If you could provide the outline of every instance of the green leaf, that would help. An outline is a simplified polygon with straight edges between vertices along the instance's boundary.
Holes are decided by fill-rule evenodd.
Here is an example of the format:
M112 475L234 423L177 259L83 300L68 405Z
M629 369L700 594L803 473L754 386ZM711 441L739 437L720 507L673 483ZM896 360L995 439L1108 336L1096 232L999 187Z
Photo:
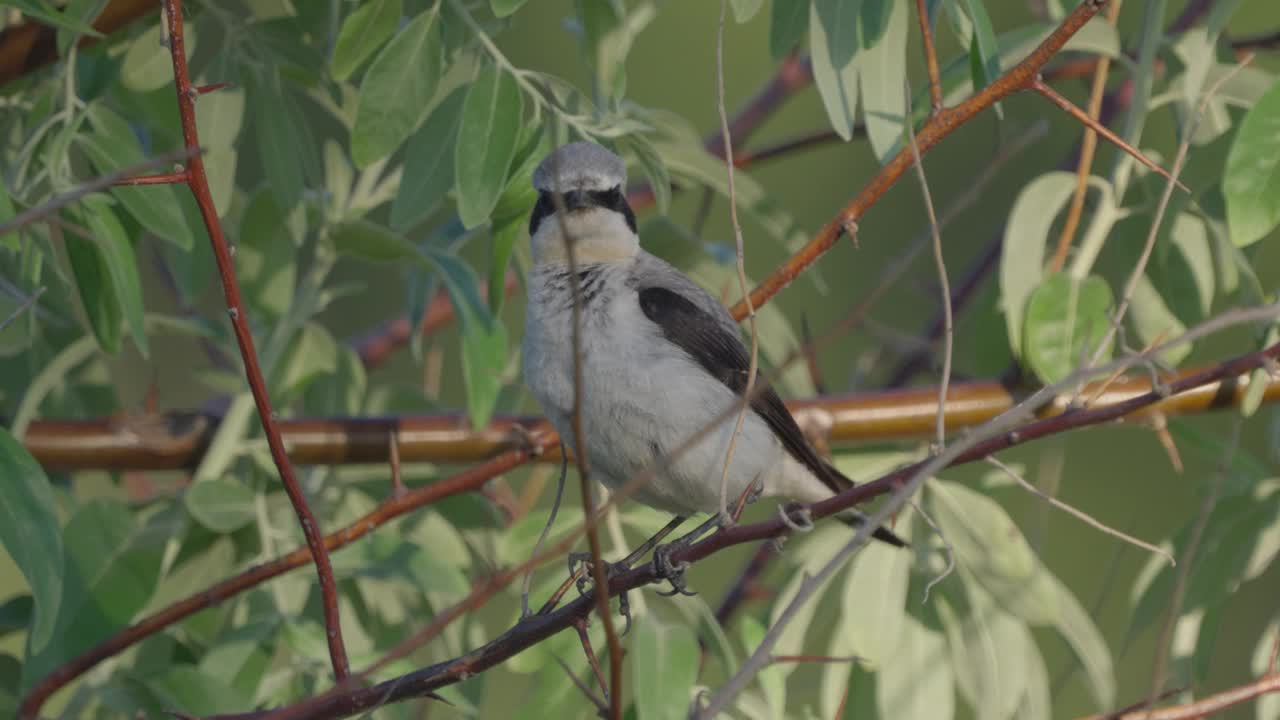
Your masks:
M501 310L505 300L506 275L515 246L526 232L527 223L520 218L514 218L493 229L491 233L491 248L488 281L488 303L491 313L496 316Z
M337 370L338 347L331 334L321 324L314 322L307 322L291 344L289 354L285 361L277 366L280 370L278 378L274 378L271 385L273 393L281 398L283 402L305 391L308 386L319 377L332 374Z
M220 217L227 214L235 189L235 177L238 157L237 142L243 125L246 95L243 88L229 87L201 96L196 105L196 115L201 144L205 151L203 158L206 174L216 210Z
M472 324L463 334L463 373L467 396L467 409L473 428L479 430L487 426L491 418L503 383L502 373L507 363L508 343L506 328L502 322L496 320L487 326L479 323Z
M151 691L170 714L177 712L191 715L202 716L239 712L252 704L252 698L245 696L235 688L204 673L195 665L179 664L167 668L160 673L146 678L145 682L147 689Z
M876 694L880 717L898 720L949 720L954 714L954 681L951 665L940 659L947 653L942 634L926 627L913 617L907 616L904 624L902 641L894 660L876 673L877 683Z
M644 172L654 194L656 205L659 213L667 214L670 208L671 194L671 179L666 165L652 142L642 135L636 134L624 138L621 144L628 146Z
M139 187L114 186L110 193L148 230L183 250L191 250L195 236L187 223L180 203L188 200L173 186L163 184ZM94 131L77 135L77 140L99 176L113 173L142 162L145 158L142 148L133 130L125 120L101 104L94 104L87 111Z
M911 566L911 554L881 543L874 543L862 548L855 557L851 568L844 582L843 593L842 617L846 622L842 635L848 636L853 654L866 661L870 669L882 668L892 663L901 642L903 624L906 617L906 599ZM911 514L904 514L895 530L904 537L910 537Z
M1134 289L1129 308L1128 318L1134 327L1138 341L1145 347L1158 340L1162 341L1181 336L1187 328L1169 307L1148 276L1144 274L1139 280ZM1176 366L1182 362L1192 350L1191 343L1185 343L1168 350L1159 356L1161 361L1171 366Z
M491 7L495 15L500 18L506 17L517 11L528 0L490 0Z
M403 172L397 194L392 204L390 220L391 227L401 231L423 221L454 183L454 150L465 92L460 87L437 105L420 129L415 132L407 144Z
M837 38L829 38L830 29L819 14L818 1L811 6L809 25L809 38L814 80L833 128L842 139L847 141L852 138L856 115L858 88L858 74L856 65L852 62L852 49L856 44L851 23L846 38L844 32ZM850 0L828 0L829 5L848 5L857 4ZM843 56L843 62L836 62L837 56ZM845 43L850 47L845 55ZM828 7L829 14L835 8Z
M127 507L116 501L97 499L85 503L71 518L63 530L65 581L54 634L40 653L29 647L28 660L23 669L23 687L28 688L59 664L87 649L127 624L146 603L156 586L166 542L179 533L172 518L183 513L158 513L146 525L138 525Z
M813 42L814 32L820 32L824 39L825 57L834 68L843 68L849 65L860 48L861 15L865 4L878 2L880 0L812 0L813 12L810 17L811 49L816 56L819 45Z
M692 690L698 674L699 650L696 636L683 626L662 623L653 613L640 617L636 623L632 651L631 672L638 720L681 720L687 716L692 697Z
M782 664L773 665L771 664L761 669L756 678L763 690L765 698L775 717L781 717L785 706L786 688L786 676L782 671L786 666ZM767 631L760 621L752 616L745 616L739 622L739 633L745 653L749 655L755 652L762 642Z
M747 22L755 16L758 12L763 4L763 0L729 0L735 21L739 23L743 23Z
M453 306L461 316L464 333L468 331L470 324L476 321L485 324L495 321L479 293L477 276L471 267L455 255L439 248L427 247L423 254L439 273Z
M386 262L400 260L410 260L423 264L422 255L416 245L399 234L370 221L362 220L352 220L341 223L332 229L330 236L338 252L374 262Z
M495 66L486 65L468 91L465 101L455 149L455 169L459 217L466 228L476 227L487 220L506 184L507 172L515 154L522 124L523 98L514 77Z
M300 115L273 65L267 70L245 73L249 106L254 110L254 127L256 141L268 187L278 200L282 208L291 209L301 198L305 182L301 158L304 152L310 152L312 147L303 148L299 129L306 127L306 121Z
M84 219L93 238L92 244L105 269L111 290L134 339L144 358L149 352L143 318L144 314L142 292L134 249L119 221L112 210L110 201L102 195L89 195L82 200Z
M1092 357L1106 333L1110 323L1109 313L1113 300L1110 287L1102 277L1092 276L1079 281L1064 273L1054 273L1033 291L1027 303L1024 334L1025 355L1027 362L1044 383L1055 383L1065 378L1083 361ZM1101 357L1110 359L1109 348Z
M937 604L938 618L946 637L956 683L966 701L973 707L975 716L995 720L1012 717L1023 697L1026 684L1023 643L1028 637L1024 623L1001 611L990 597L968 574L963 573L963 594L954 591L946 592Z
M1000 51L991 22L982 0L963 0L964 6L973 24L973 35L970 47L973 60L975 90L979 90L994 81L1001 73Z
M19 631L33 630L32 620L35 609L33 596L29 594L22 594L12 596L0 604L0 637ZM6 432L0 428L0 433Z
M1009 340L1016 355L1021 355L1024 311L1027 299L1042 282L1046 246L1055 216L1068 200L1075 186L1075 174L1063 171L1055 171L1040 176L1022 189L1014 203L1005 232L999 272L1001 298Z
M1268 234L1280 221L1280 82L1276 82L1258 102L1247 112L1233 141L1226 163L1223 191L1226 197L1228 223L1232 240L1238 247L1248 246Z
M137 36L125 54L120 73L121 82L127 88L135 92L147 92L159 89L173 82L172 57L167 43L162 40L167 34L167 30L162 30L161 23L157 22ZM184 49L189 60L195 51L197 38L195 24L184 21L183 27Z
M1110 650L1090 615L1070 590L1058 580L1049 576L1059 605L1053 626L1071 647L1085 671L1088 687L1098 708L1104 710L1114 706L1116 694L1114 671Z
M0 178L0 225L4 224L13 219L16 213L10 193L3 178ZM0 241L4 241L4 245L15 251L17 250L16 233L11 233L7 232L3 235L0 235Z
M864 124L872 149L882 165L892 157L902 140L906 106L906 53L909 12L907 3L891 0L887 0L889 7L886 28L872 45L863 47L857 64L859 71L859 90L862 96ZM864 13L877 0L865 0Z
M7 0L6 5L12 5L16 7L24 14L32 18L55 27L78 34L88 35L97 38L103 37L103 35L81 19L65 11L61 11L45 0Z
M230 479L211 479L194 483L184 494L184 504L190 514L205 527L217 533L230 533L253 521L255 516L255 493L240 483Z
M106 264L95 242L71 233L64 237L68 262L72 268L72 276L76 281L76 291L97 344L106 354L113 355L120 351L120 332L123 316L120 312L120 302L115 296ZM84 225L83 213L70 212L75 222Z
M805 0L772 0L769 41L771 54L774 60L780 60L799 44L808 29L810 3Z
M343 22L336 39L331 60L331 74L336 81L345 80L369 58L396 29L400 19L402 10L401 0L374 0L356 8Z
M363 168L389 154L409 137L432 97L443 69L442 48L436 10L422 13L407 25L378 53L362 80L351 141L352 159L358 168Z
M952 544L957 563L973 575L992 598L1010 613L1036 624L1056 622L1059 613L1056 584L1014 522L999 504L982 494L958 484L934 480L929 484L928 507L942 534Z
M34 601L35 621L32 625L28 642L33 651L41 651L51 639L62 596L64 580L64 563L61 537L52 487L39 464L6 429L0 428L0 543L26 579L31 591L30 601Z

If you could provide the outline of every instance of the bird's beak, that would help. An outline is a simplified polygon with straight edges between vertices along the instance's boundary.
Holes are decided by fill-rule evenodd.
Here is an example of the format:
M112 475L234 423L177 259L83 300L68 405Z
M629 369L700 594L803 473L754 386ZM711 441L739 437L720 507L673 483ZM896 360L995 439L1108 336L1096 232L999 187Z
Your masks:
M567 211L571 212L589 207L593 204L590 195L584 191L576 190L561 194Z

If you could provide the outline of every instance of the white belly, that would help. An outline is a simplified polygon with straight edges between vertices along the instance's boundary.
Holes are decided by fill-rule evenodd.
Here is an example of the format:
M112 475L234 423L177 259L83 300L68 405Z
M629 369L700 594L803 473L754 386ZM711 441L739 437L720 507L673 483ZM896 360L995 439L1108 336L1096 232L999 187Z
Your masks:
M622 288L610 298L596 297L592 303L612 303L607 310L599 304L583 312L582 424L591 474L607 486L617 488L665 460L666 464L630 497L648 505L680 515L719 510L721 475L737 416L733 411L710 432L690 444L690 438L737 405L738 398L722 384L708 377L683 351L668 343L642 314L633 292ZM530 301L523 357L526 382L566 444L575 447L571 421L573 398L571 315L561 304ZM759 476L769 495L782 491L800 466L789 459L765 423L749 411L732 456L727 492L730 504ZM530 276L531 292L538 281L536 272Z

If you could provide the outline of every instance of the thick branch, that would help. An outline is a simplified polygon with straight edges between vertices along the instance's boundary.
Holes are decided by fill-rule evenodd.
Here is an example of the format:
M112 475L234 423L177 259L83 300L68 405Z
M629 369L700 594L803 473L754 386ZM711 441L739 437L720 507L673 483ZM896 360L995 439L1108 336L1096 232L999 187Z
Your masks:
M395 435L402 462L468 463L482 461L525 445L524 435L550 433L546 420L529 416L501 416L481 431L472 430L465 413L413 416L306 418L277 421L291 458L297 463L338 465L387 462L391 435ZM221 419L216 415L170 411L164 414L90 420L44 420L32 422L24 437L27 450L45 467L53 472L86 469L125 470L187 469L197 467ZM921 387L901 390L831 395L788 403L793 413L821 413L832 423L827 441L841 443L926 438L933 430L937 405L937 387ZM1024 394L1012 392L993 380L953 384L948 392L944 421L953 430L976 426L1011 408ZM1235 406L1243 397L1244 388L1233 381L1195 389L1157 404L1149 412L1173 416ZM1134 375L1112 384L1099 396L1098 404L1110 405L1151 390L1149 377ZM1062 396L1041 411L1046 415L1064 412L1071 398ZM1280 381L1272 380L1263 394L1266 402L1280 401ZM558 463L558 452L549 451L537 459ZM1104 386L1095 382L1084 389L1085 398Z
M527 617L492 641L462 656L365 688L354 688L322 695L283 709L290 715L318 719L348 717L379 706L422 696L481 672L567 628L591 611L595 602L591 592L548 614ZM1252 370L1280 358L1280 343L1171 382L1166 392L1153 391L1108 407L1074 411L1035 421L977 444L954 459L952 466L980 460L992 454L1033 440L1078 428L1102 424L1157 404L1169 394L1177 394L1232 378L1239 382ZM731 546L786 535L791 531L782 518L724 529L700 542L672 553L671 561L693 563ZM874 481L851 488L830 499L811 505L809 511L818 520L892 491L931 461L925 460L894 471ZM608 589L611 596L659 581L651 564L647 564L610 579ZM262 712L221 717L238 720L263 717Z

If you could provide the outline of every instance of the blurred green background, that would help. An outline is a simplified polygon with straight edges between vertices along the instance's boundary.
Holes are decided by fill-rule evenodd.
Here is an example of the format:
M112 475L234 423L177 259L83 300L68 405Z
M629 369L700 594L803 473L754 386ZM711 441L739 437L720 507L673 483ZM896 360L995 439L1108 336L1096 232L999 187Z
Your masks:
M1058 497L1111 525L1152 542L1168 537L1192 519L1219 460L1215 453L1182 446L1183 473L1176 472L1155 434L1147 427L1116 425L1036 442L1000 456L1025 467L1028 480L1057 489ZM945 140L924 160L934 200L940 210L966 190L1000 146L1042 118L1050 123L1047 136L1011 162L942 235L953 284L999 231L1018 192L1028 180L1058 165L1081 136L1081 127L1039 96L1025 93L1003 102L1003 119L988 111ZM1014 487L991 492L1012 514L1050 568L1092 611L1115 657L1121 705L1143 697L1150 686L1158 621L1124 646L1133 582L1148 559L1140 552L1081 524ZM646 107L667 109L687 119L705 135L717 127L714 50L719 3L668 0L635 42L627 64L627 97ZM833 325L876 284L885 267L927 228L919 188L908 175L860 222L859 247L843 239L815 267L820 280L803 277L773 300L797 329L802 316L819 334ZM831 392L874 388L879 371L897 364L894 333L922 334L939 303L932 266L923 256L905 281L897 284L870 314L874 322L825 346L818 361ZM849 143L829 143L756 166L749 173L811 233L854 196L879 167L867 143L856 139ZM122 408L140 410L151 387L161 408L197 409L212 398L208 388L192 381L192 371L208 361L193 343L157 338L147 362L129 350L107 364ZM565 27L571 1L531 0L496 39L516 66L557 74L585 88L590 82L576 40ZM1235 593L1223 617L1206 687L1196 687L1197 695L1236 685L1250 676L1250 657L1261 630L1278 612L1280 566L1276 566ZM337 338L353 338L403 312L406 289L399 267L343 259L333 281L360 283L359 295L336 302L321 318ZM1010 359L993 276L960 315L956 330L956 376L964 378L994 378ZM726 29L725 84L731 114L772 76L767 11ZM443 365L438 397L416 391L392 401L394 410L423 412L464 407L457 329L451 327L425 340L426 351L440 350ZM1067 673L1075 661L1057 634L1037 631L1055 691L1055 717L1072 717L1094 711L1080 673ZM811 86L789 101L755 134L748 146L757 148L829 127L820 98ZM1266 408L1244 426L1241 449L1274 471L1280 461L1280 411ZM690 573L694 584L713 607L753 548L744 547L719 554ZM1228 26L1228 35L1246 35L1280 28L1280 7L1272 0L1246 0ZM500 717L531 677L496 671L472 682L486 683L483 717ZM405 351L370 375L370 386L422 388L423 364ZM1222 174L1223 140L1192 150L1183 180L1192 189L1217 180ZM748 275L761 279L788 254L748 223L745 228ZM1025 25L1036 18L1026 2L986 0L997 31ZM1198 347L1188 364L1209 362L1246 348L1244 333L1227 333ZM1254 262L1264 288L1274 291L1280 281L1280 245L1272 235ZM728 209L718 196L713 199L702 239L731 245ZM1170 148L1177 133L1170 112L1153 115L1143 143ZM1224 438L1232 424L1231 412L1180 420L1195 430ZM669 215L687 228L699 211L700 191L677 193ZM516 381L502 393L498 412L536 413L532 400ZM8 556L0 553L0 602L23 591L24 584ZM77 497L116 492L102 473L86 472L73 478ZM519 290L501 313L515 348L521 335L524 293ZM1132 255L1113 243L1104 252L1101 267L1110 279L1122 278ZM800 695L817 687L819 669L802 666L792 678L791 692ZM1120 14L1121 38L1129 38L1138 24L1143 3L1130 1ZM914 18L908 54L914 89L924 88ZM163 307L169 300L153 273L143 269L149 307ZM943 478L974 484L989 471L980 465L946 472ZM213 319L223 311L215 282L200 296L200 306ZM1083 107L1089 82L1078 78L1055 86ZM939 55L946 61L964 52L950 33L939 32ZM491 630L509 617L509 606L485 609ZM472 243L465 254L480 269L486 264L484 243ZM0 639L0 650L22 655L21 635ZM1257 66L1280 72L1280 53L1258 57ZM1103 144L1094 168L1109 168L1115 151ZM780 587L783 567L776 563L765 584ZM156 108L172 100L167 89L153 93ZM517 491L523 486L527 470L508 475ZM1253 718L1247 705L1223 717ZM757 600L746 608L758 615L768 601ZM1170 2L1168 18L1183 10L1184 2ZM579 503L572 479L566 503ZM203 41L198 58L217 50ZM257 172L252 163L242 162L241 174ZM937 379L927 374L914 380L921 385ZM431 717L452 714L438 705Z

